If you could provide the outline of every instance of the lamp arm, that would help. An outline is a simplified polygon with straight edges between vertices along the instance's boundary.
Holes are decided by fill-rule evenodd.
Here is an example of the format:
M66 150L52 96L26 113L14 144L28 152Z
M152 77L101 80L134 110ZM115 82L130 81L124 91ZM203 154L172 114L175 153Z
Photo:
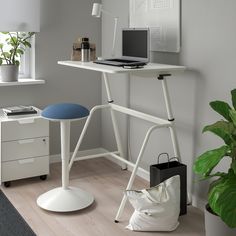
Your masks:
M114 57L115 55L115 47L116 39L117 27L118 17L115 17L114 20L115 20L114 25L113 39L112 46L111 56Z
M102 8L101 11L102 12L105 14L106 14L114 18L115 16L111 13L110 12L105 10Z
M107 15L108 15L113 18L114 18L114 25L113 38L112 45L111 56L114 57L115 55L115 47L116 39L117 29L118 17L115 16L108 11L107 11L103 9L101 9L101 13L102 12Z

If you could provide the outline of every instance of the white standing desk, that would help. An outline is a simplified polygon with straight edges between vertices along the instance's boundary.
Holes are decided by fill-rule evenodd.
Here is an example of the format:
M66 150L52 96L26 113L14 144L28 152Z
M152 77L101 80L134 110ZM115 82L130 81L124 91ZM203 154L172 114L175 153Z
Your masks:
M183 72L186 68L184 66L180 66L150 63L143 68L137 69L124 69L121 67L110 66L98 64L91 62L67 61L59 61L58 64L73 67L101 72L102 72L106 90L108 103L103 105L98 105L92 108L79 138L67 170L70 171L72 165L75 160L81 160L94 158L108 155L134 168L133 169L131 176L126 189L127 190L131 189L140 163L148 141L152 132L156 129L166 127L164 128L169 128L175 156L180 160L181 159L174 121L168 89L166 77L179 72ZM146 74L150 74L154 77L161 81L162 85L167 113L167 120L132 109L115 104L112 98L111 90L110 90L108 74L115 74L120 73L137 74L145 76ZM118 150L117 151L76 158L76 156L94 112L100 109L110 109L112 121ZM114 111L120 112L149 122L153 124L147 132L143 142L135 164L125 159L118 127ZM124 195L114 221L117 223L122 213L127 199L125 195Z

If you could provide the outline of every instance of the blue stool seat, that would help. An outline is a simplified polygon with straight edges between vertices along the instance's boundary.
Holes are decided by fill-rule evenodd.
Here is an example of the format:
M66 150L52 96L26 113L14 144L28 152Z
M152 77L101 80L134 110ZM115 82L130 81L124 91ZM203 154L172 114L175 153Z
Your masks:
M89 110L86 108L78 104L68 103L58 103L60 104L55 104L47 106L43 111L42 110L41 116L47 119L56 120L66 120L79 119L87 117L89 114Z

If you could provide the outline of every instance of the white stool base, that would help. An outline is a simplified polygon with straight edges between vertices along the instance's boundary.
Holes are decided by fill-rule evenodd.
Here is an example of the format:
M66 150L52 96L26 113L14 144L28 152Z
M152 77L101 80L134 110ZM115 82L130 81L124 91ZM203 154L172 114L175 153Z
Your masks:
M94 197L89 193L79 188L73 187L69 187L66 189L62 189L64 188L60 187L51 190L43 194L38 197L37 202L38 206L44 209L49 211L60 212L67 212L80 210L85 208L92 204L94 200Z

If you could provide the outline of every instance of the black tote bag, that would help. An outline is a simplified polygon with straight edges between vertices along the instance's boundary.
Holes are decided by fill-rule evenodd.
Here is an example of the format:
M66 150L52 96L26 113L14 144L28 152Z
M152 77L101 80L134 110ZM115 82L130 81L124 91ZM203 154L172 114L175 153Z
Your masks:
M173 176L178 175L180 176L180 215L183 215L187 213L187 166L177 161L176 162L177 158L171 158L170 160L168 153L161 153L158 157L158 163L150 166L150 187L151 187L155 186L169 178ZM167 157L168 161L163 163L159 163L160 156L161 157L165 155ZM175 161L171 161L171 159L176 159Z

